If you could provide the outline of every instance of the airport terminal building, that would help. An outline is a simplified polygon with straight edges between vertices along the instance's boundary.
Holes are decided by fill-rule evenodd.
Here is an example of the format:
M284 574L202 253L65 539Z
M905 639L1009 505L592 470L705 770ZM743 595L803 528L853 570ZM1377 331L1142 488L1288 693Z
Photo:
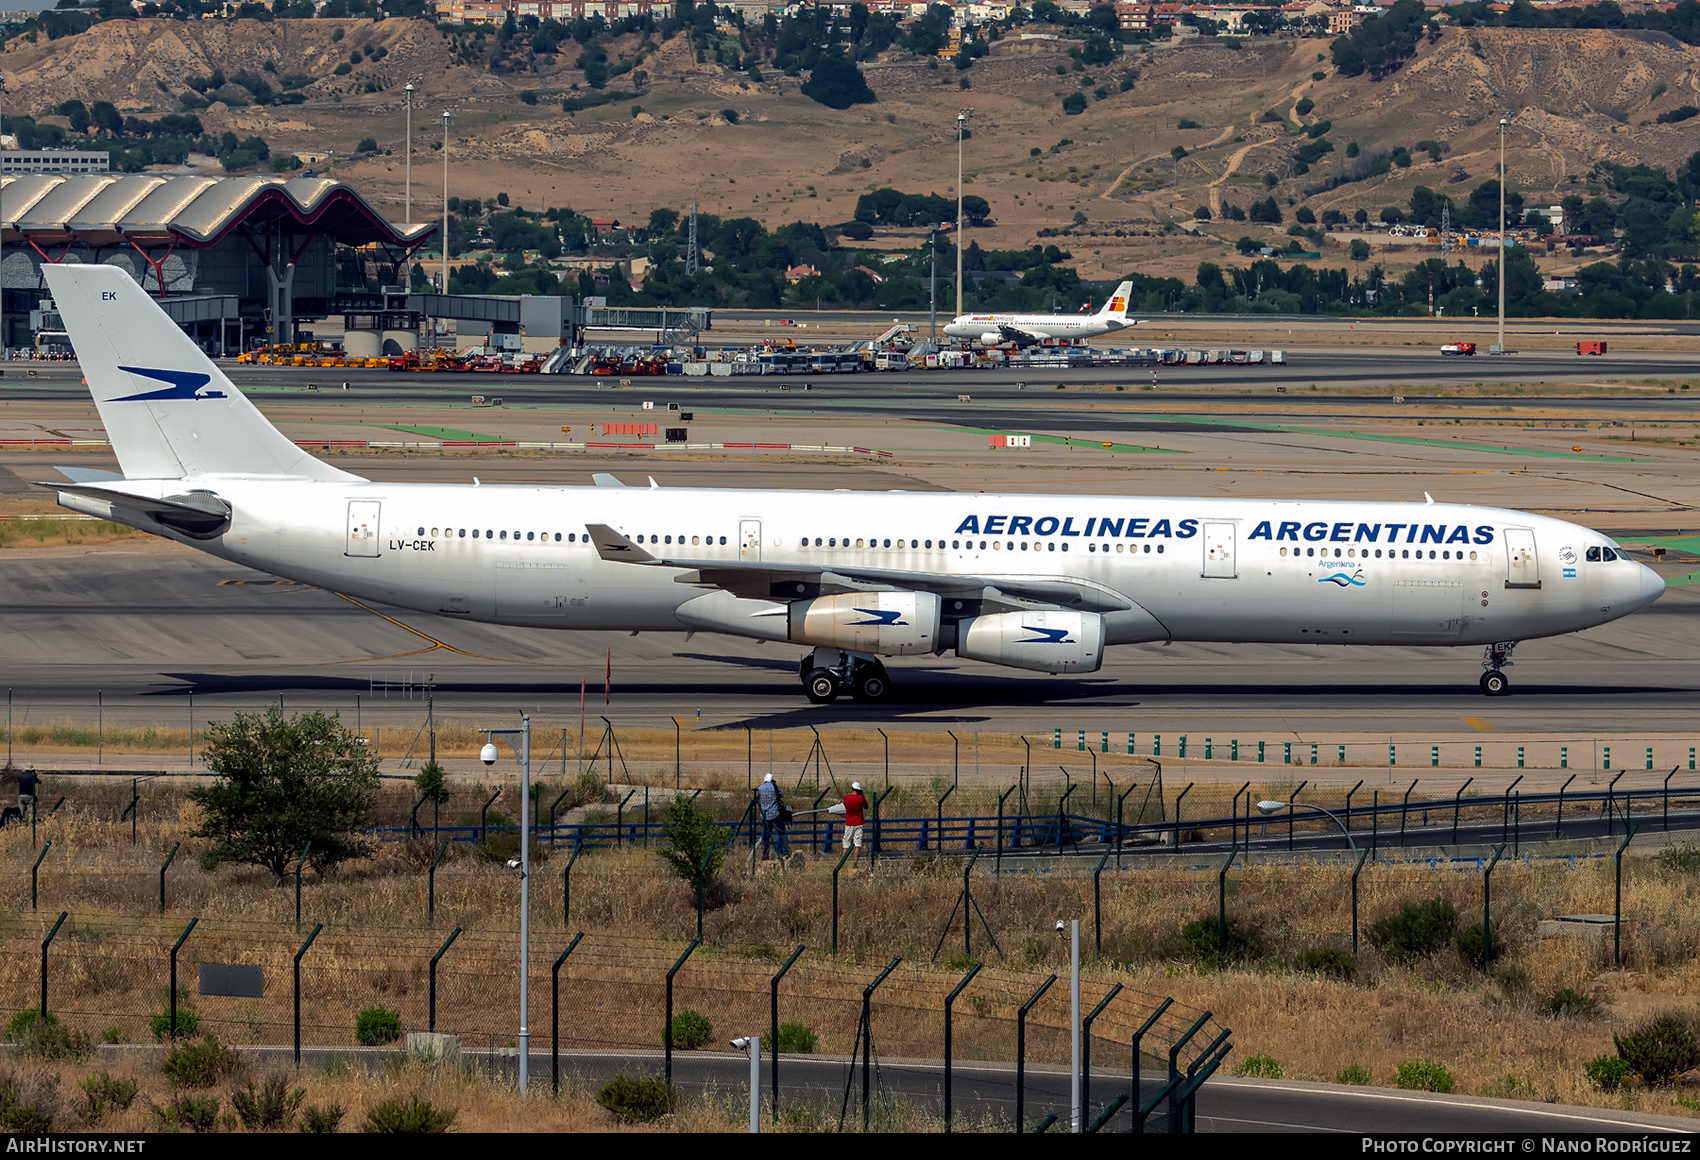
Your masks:
M233 354L258 342L294 342L301 324L348 312L385 310L381 287L399 282L404 262L438 231L435 224L398 225L386 219L348 184L328 178L238 177L35 173L0 176L0 342L9 349L32 345L32 311L39 323L46 293L43 264L73 262L119 265L137 278L179 324L212 355Z

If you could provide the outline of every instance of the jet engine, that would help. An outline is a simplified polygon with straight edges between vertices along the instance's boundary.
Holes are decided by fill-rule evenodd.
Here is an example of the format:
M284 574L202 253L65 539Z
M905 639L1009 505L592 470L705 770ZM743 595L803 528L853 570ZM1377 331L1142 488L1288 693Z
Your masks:
M1102 615L1064 610L1043 610L982 615L959 624L956 653L964 658L1030 670L1053 673L1091 673L1101 668L1105 635Z
M980 337L980 341L984 346L991 347L1001 344L1004 340L1001 332L985 332Z
M794 602L789 605L789 640L800 643L884 655L900 656L933 653L939 632L941 599L935 594L910 591L881 591L845 594Z

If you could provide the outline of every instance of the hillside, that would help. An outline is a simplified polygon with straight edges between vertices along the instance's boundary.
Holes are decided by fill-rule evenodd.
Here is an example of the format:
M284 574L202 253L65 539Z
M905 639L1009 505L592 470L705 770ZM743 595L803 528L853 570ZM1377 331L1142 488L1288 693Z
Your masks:
M495 38L449 33L423 21L401 20L113 21L56 41L11 40L0 57L7 79L7 110L47 117L62 100L110 101L125 113L176 112L188 78L243 71L296 82L304 104L234 107L219 99L197 113L210 133L260 134L275 148L313 157L372 136L394 155L330 160L330 169L402 215L402 82L421 77L415 112L415 215L440 207L440 111L452 107L450 192L643 220L660 205L755 217L766 223L849 220L858 194L880 186L954 194L956 109L972 107L966 190L989 200L995 224L974 234L983 248L1022 247L1085 216L1063 242L1085 278L1135 270L1188 275L1200 259L1235 258L1229 242L1242 235L1285 239L1284 230L1220 217L1272 195L1282 209L1345 212L1406 203L1418 184L1446 190L1456 201L1495 172L1499 112L1509 110L1508 175L1532 206L1599 192L1589 175L1603 162L1680 167L1696 147L1691 123L1654 125L1657 114L1700 101L1700 52L1660 33L1490 29L1447 30L1386 81L1335 76L1324 39L1195 40L1178 47L1128 48L1113 64L1079 70L1067 52L1078 40L1002 38L967 71L893 51L864 68L879 103L836 112L799 95L802 80L769 72L760 83L696 57L682 36L643 49L644 88L616 76L607 90L634 89L617 103L565 114L560 97L590 95L571 40L558 53L512 54L492 72ZM1412 164L1327 190L1328 179L1365 170L1399 144L1411 150ZM1321 121L1332 124L1318 139L1335 146L1299 174L1295 155ZM912 250L924 233L880 230L872 244ZM1199 205L1213 210L1199 237L1163 231L1166 220L1191 230ZM635 35L609 44L611 63L641 52ZM1086 111L1066 116L1062 98L1086 92ZM1331 236L1323 258L1344 265L1344 242ZM1435 141L1437 160L1416 145Z

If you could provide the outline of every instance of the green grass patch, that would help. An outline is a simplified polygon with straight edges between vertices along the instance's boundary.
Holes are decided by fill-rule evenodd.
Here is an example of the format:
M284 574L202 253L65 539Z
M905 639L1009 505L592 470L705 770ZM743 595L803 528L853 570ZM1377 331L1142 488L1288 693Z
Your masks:
M402 425L373 425L384 429L448 441L490 443L513 442L510 437L485 433L479 433L460 429L441 427Z

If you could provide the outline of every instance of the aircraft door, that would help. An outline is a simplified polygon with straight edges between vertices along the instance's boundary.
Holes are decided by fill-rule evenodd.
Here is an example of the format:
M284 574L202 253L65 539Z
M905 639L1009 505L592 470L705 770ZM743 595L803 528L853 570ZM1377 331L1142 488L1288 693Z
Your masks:
M1505 584L1506 589L1524 588L1539 589L1541 585L1538 569L1538 558L1533 530L1525 528L1506 528L1507 570Z
M761 558L761 522L757 520L741 520L740 524L739 543L739 557L742 562L759 562Z
M1204 562L1202 576L1206 578L1237 578L1235 549L1236 525L1232 523L1208 523L1204 523Z
M379 556L380 509L381 501L367 501L355 500L348 503L348 533L345 545L345 556L374 558Z

